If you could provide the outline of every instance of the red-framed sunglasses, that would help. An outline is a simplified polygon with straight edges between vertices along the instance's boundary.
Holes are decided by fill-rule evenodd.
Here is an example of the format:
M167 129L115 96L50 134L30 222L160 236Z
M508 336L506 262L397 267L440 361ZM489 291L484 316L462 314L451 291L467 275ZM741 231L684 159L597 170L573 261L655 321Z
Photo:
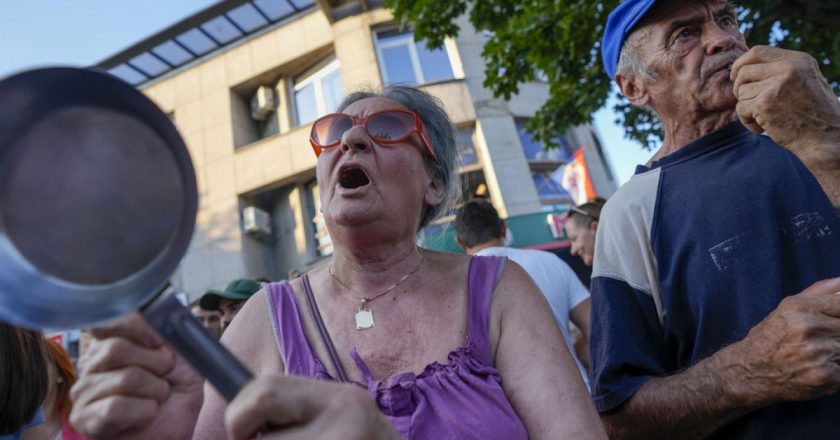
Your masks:
M310 136L310 143L317 157L326 149L338 146L341 142L342 137L346 131L357 125L363 125L368 135L376 142L383 145L395 144L405 140L416 132L425 150L434 160L438 160L429 139L421 119L415 112L408 110L394 109L373 113L363 118L358 118L342 113L335 113L326 115L316 120L312 126Z

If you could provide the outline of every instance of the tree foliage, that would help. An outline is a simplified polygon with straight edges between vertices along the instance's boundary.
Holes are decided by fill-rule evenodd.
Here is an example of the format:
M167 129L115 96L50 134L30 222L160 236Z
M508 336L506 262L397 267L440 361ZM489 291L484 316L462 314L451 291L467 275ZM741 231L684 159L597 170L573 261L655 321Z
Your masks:
M593 113L604 105L611 91L611 81L603 70L600 52L600 40L609 12L618 4L619 0L385 0L386 7L392 9L397 20L413 27L416 40L426 40L429 47L440 47L446 37L457 36L459 29L456 19L465 13L476 29L490 31L482 55L486 62L486 77L484 85L498 97L508 99L519 91L519 85L544 75L550 91L547 101L527 126L535 138L554 147L558 136L574 125L589 122ZM767 44L811 53L820 63L822 71L836 91L840 94L840 3L836 0L742 0L739 7L739 18L749 45ZM653 148L661 139L661 126L653 114L632 106L620 96L614 109L629 138L637 140L646 148Z

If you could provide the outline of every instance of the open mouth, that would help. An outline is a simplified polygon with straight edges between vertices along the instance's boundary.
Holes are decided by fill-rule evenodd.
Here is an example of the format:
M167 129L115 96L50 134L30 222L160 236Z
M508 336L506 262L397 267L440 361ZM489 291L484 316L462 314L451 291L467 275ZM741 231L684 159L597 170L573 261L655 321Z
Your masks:
M339 184L346 189L355 189L366 185L371 182L365 172L360 168L351 166L341 170L339 178Z

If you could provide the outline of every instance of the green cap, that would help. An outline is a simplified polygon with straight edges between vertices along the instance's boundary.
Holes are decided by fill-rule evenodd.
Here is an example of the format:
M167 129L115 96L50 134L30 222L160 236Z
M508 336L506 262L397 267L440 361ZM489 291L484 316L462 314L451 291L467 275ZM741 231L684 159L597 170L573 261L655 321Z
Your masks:
M245 301L255 293L260 290L261 284L252 279L242 278L233 281L227 285L223 291L208 290L201 298L199 302L200 307L205 310L218 310L222 298L235 301Z

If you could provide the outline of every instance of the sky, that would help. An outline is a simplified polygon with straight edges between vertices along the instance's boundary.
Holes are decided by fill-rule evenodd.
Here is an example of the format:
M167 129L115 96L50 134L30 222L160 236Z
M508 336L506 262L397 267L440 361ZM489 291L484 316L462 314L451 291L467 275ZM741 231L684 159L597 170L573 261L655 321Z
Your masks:
M212 4L217 0L30 0L0 0L0 72L0 77L22 70L40 66L55 65L83 66L92 65ZM609 103L594 115L594 124L600 134L611 165L620 183L624 183L632 174L636 164L644 163L653 153L642 150L640 144L624 139L622 128L614 123L615 116Z

